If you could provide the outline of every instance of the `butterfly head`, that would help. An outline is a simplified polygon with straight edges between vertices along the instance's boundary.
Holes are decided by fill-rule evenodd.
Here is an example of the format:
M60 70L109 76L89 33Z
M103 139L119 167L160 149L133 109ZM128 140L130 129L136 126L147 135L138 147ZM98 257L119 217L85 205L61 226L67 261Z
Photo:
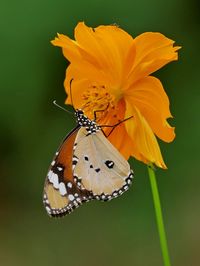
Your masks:
M88 118L88 117L84 115L84 113L81 109L77 109L76 111L75 109L75 114L77 121L80 126L84 126L85 124L86 122L87 124Z
M85 127L89 134L94 133L95 133L100 130L100 128L96 123L95 121L89 119L84 113L81 109L77 109L76 111L75 109L75 115L77 119L77 121L79 125L79 126L84 127Z

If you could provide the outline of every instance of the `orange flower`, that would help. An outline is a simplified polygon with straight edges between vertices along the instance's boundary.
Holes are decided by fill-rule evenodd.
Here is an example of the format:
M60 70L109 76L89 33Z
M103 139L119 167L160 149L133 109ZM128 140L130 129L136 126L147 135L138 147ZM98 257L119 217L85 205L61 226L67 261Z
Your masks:
M171 142L175 137L174 128L169 125L166 119L172 117L169 108L169 100L160 81L156 78L149 75L168 63L178 59L177 51L179 47L173 47L174 41L170 40L160 33L148 32L142 34L134 38L117 26L100 26L94 29L86 26L82 21L75 27L75 41L66 36L61 34L52 41L53 45L61 47L64 55L70 64L66 72L66 78L64 84L68 96L66 103L71 105L70 86L70 82L73 78L72 89L73 104L75 108L82 108L89 117L92 118L95 110L106 110L102 112L98 112L98 124L111 125L115 124L120 120L132 117L115 128L115 129L108 138L127 159L131 156L146 163L153 163L162 168L166 168L155 135L159 138L166 142Z

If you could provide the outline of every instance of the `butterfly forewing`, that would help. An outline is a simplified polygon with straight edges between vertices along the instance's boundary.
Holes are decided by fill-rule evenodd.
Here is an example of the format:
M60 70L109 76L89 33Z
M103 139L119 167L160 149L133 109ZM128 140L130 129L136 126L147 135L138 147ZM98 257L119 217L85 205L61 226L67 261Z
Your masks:
M118 151L107 139L103 134L104 133L100 130L92 134L88 134L87 128L81 127L76 135L74 153L73 157L74 165L73 173L75 180L80 188L84 188L92 192L93 196L97 199L108 200L116 197L120 195L129 188L132 181L133 174L128 163L125 159Z
M57 152L52 162L46 178L44 189L44 197L43 199L45 207L49 215L54 216L63 216L73 211L77 207L83 203L91 199L92 197L91 193L85 189L79 189L77 185L74 181L72 170L72 160L74 144L75 139L77 134L79 130L79 126L70 133L68 135L64 140Z

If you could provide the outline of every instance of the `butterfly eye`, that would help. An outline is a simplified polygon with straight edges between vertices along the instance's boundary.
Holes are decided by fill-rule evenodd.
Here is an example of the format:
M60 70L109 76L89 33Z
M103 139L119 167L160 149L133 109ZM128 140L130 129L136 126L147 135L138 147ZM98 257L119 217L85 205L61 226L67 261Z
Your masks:
M76 112L77 116L84 115L84 112L82 110L78 109Z

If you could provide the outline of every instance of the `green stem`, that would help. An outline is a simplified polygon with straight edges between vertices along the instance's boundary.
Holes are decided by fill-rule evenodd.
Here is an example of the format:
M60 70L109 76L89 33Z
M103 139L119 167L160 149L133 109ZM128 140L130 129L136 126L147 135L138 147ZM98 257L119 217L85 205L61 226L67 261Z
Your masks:
M171 265L169 255L167 243L165 230L163 220L162 212L159 195L156 179L155 173L152 165L149 165L148 167L148 171L150 180L153 197L154 204L156 217L158 230L160 239L160 242L162 253L164 264L165 266L169 266Z

